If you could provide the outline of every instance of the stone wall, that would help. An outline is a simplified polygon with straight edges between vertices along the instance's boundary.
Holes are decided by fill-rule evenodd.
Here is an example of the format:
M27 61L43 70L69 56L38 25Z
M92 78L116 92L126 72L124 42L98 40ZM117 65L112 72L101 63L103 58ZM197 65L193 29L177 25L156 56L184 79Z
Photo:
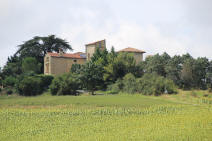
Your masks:
M86 55L87 61L89 61L91 57L92 57L95 52L96 48L95 45L88 45L90 46L86 46Z
M143 62L143 53L133 53L135 59L137 64L141 62L142 60Z
M89 61L91 57L92 57L98 47L100 50L104 50L106 47L106 41L105 40L101 40L103 41L99 41L91 44L86 45L86 53L87 61Z
M47 55L45 58L46 60L49 56L49 61L46 61L45 59L44 70L44 74L55 75L63 74L69 72L70 72L70 71L72 64L84 64L86 61L86 59L77 59L62 57L52 57ZM48 67L49 65L49 69Z

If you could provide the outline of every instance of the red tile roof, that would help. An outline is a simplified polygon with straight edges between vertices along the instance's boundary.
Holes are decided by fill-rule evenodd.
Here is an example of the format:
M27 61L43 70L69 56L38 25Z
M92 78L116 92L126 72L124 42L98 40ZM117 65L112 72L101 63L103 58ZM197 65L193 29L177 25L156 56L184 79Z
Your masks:
M48 53L49 56L56 57L63 57L68 58L78 59L82 59L86 58L80 55L82 54L76 53L72 54L68 53L65 53L61 56L58 54L60 53Z
M117 52L133 52L136 53L134 52L139 53L147 53L145 51L136 49L134 48L129 47L124 49L123 49Z
M95 44L106 40L99 40L101 41L97 41L92 43L86 44L86 46L91 45L95 45Z

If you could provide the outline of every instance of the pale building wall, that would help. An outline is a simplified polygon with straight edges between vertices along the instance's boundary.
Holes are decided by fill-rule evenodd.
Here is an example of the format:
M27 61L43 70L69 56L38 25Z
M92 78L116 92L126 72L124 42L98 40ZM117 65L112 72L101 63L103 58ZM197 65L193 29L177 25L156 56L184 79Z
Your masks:
M141 62L142 60L143 62L143 53L133 53L135 59L137 64Z
M47 53L46 56L44 58L44 74L49 75L51 74L51 58Z
M91 57L92 57L96 50L96 48L100 48L98 49L103 50L106 48L106 41L104 40L97 42L93 44L87 45L86 46L86 53L87 61L89 61Z
M133 52L135 53L131 52L118 52L121 53L125 53L129 54L133 56L136 62L136 64L138 64L143 61L143 53L139 53Z
M96 48L95 45L88 45L90 46L86 46L86 55L87 61L89 61L91 57L92 57L95 52Z
M56 75L63 74L69 72L70 72L70 70L73 64L84 64L86 61L86 59L76 59L72 58L58 57L53 57L48 55L47 54L45 58L44 69L44 74L51 75ZM47 59L49 56L49 61L47 61ZM49 67L48 69L48 65L49 63Z

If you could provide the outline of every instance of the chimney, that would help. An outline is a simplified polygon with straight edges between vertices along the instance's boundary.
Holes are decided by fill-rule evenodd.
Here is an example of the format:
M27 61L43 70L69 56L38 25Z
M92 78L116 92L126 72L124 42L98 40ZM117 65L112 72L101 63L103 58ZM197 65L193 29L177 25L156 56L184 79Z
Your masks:
M59 55L60 57L63 56L64 53L62 49L59 49Z

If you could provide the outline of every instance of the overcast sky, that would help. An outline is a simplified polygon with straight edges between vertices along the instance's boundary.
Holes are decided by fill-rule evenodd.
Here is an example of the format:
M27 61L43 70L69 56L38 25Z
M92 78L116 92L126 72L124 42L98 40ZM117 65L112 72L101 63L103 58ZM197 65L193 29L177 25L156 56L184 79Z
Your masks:
M58 37L65 39L72 45L74 52L79 51L85 51L85 44L88 43L99 40L106 39L108 49L114 46L116 51L128 47L132 47L146 51L146 55L166 52L172 55L188 53L195 57L207 57L212 59L212 0L0 0L0 66L2 67L7 60L7 57L14 54L17 49L17 45L21 44L35 36L46 36L52 34L54 34Z

